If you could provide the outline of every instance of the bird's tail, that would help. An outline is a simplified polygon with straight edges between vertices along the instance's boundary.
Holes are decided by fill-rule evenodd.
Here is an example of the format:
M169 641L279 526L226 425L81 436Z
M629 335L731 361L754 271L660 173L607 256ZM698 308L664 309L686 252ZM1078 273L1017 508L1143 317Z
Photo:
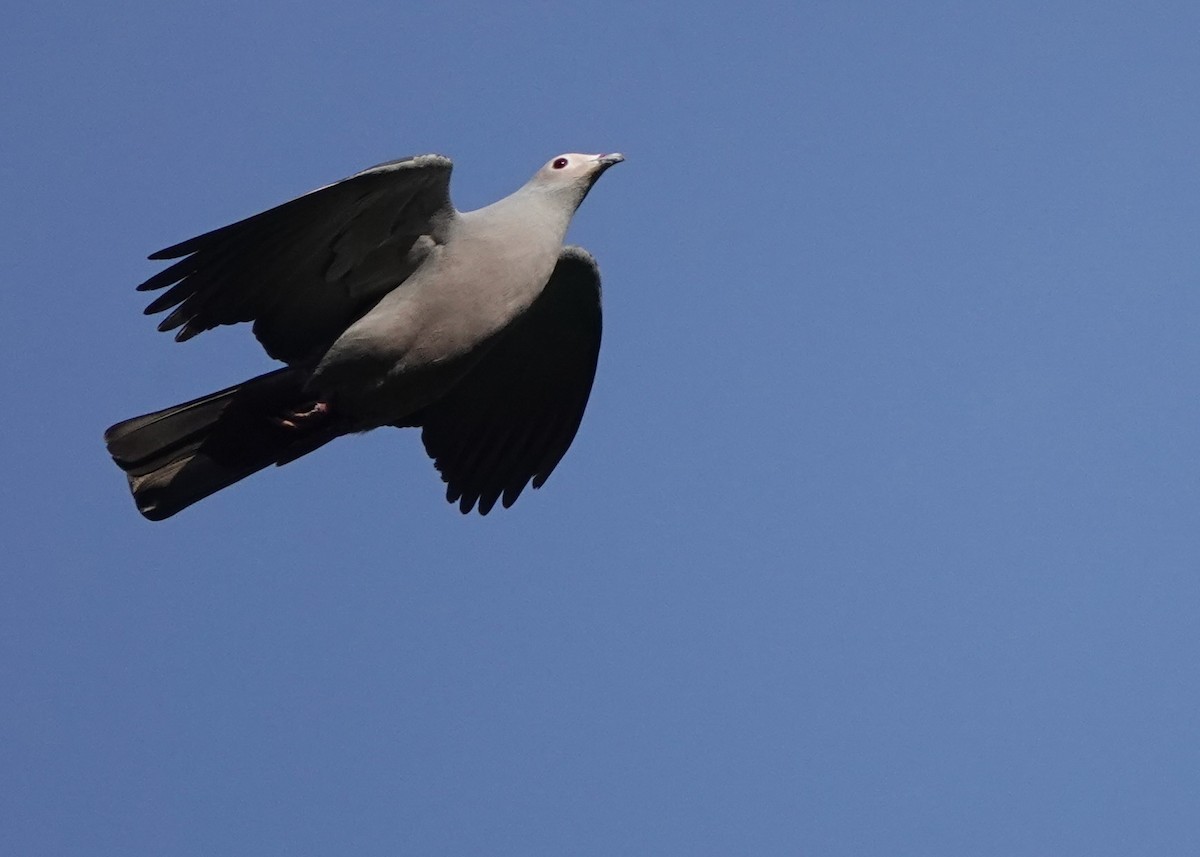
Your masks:
M125 472L138 509L148 519L161 520L214 493L270 465L287 463L320 447L345 432L336 419L323 415L320 419L298 421L292 426L282 424L281 418L312 400L304 390L305 372L286 367L189 402L117 423L105 431L105 443L114 460Z

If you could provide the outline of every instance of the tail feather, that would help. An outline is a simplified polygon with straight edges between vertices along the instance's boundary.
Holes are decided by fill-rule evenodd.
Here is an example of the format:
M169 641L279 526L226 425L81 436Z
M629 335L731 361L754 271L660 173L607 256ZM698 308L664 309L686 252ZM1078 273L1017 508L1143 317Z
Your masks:
M336 421L322 421L312 427L284 428L275 420L305 403L304 373L287 367L197 399L117 423L105 432L105 442L116 463L125 471L139 511L150 520L161 520L214 493L270 465L286 463L312 451L343 433Z

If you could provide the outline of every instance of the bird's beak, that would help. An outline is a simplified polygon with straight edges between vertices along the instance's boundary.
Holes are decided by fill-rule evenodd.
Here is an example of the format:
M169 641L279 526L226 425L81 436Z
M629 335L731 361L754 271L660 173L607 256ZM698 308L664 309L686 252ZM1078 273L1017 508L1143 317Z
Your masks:
M596 175L598 175L617 163L624 161L624 156L619 153L609 153L596 156L595 161L597 165Z

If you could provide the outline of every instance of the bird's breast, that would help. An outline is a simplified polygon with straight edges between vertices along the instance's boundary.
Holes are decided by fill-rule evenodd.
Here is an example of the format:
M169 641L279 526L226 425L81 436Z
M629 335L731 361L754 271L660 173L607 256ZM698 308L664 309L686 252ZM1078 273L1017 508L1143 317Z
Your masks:
M312 387L332 399L341 401L364 423L379 425L395 422L444 395L477 360L485 359L488 345L530 306L545 286L557 257L556 248L469 237L437 248L414 273L346 331L327 352L314 373Z

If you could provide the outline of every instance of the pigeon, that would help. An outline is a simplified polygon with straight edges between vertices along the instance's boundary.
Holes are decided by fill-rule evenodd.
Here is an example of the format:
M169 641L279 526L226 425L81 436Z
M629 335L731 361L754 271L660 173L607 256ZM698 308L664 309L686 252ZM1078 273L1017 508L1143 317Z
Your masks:
M285 366L218 392L117 423L104 432L107 449L126 476L137 508L149 520L161 520L269 466L287 464L343 436L386 426L420 429L424 447L446 484L446 498L465 514L511 506L527 486L542 487L577 434L594 380L602 336L599 267L588 251L563 243L572 216L600 175L625 158L620 154L567 154L551 159L514 193L481 209L460 213L449 199L450 159L433 153L385 162L256 215L155 252L150 260L177 260L138 286L138 291L164 290L144 309L147 315L171 310L157 327L183 341L220 325L248 322L265 352Z

